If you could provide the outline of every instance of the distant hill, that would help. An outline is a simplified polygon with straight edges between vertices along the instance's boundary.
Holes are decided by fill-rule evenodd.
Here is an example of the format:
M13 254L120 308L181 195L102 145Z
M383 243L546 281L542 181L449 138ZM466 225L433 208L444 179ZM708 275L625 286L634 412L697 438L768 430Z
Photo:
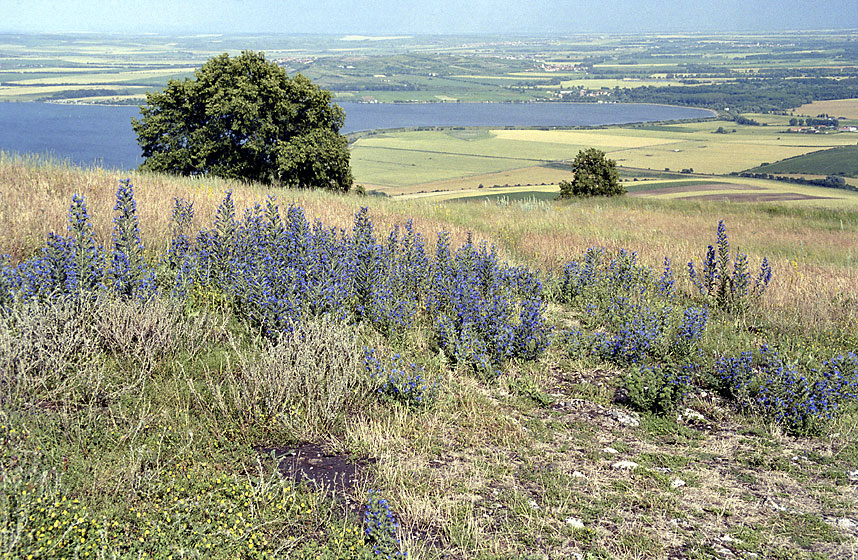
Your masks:
M754 173L787 174L841 175L853 177L858 176L858 145L838 147L822 150L749 169L748 171Z

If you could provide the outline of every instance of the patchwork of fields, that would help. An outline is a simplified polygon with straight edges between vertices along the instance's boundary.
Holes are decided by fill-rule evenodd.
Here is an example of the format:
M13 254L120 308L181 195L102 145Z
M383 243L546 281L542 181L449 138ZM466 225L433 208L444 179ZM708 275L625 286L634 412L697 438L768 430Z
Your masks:
M706 121L660 125L637 125L575 130L474 129L470 130L392 131L358 138L352 145L352 164L357 182L386 195L453 198L485 195L490 188L493 195L529 192L538 197L541 193L556 192L558 182L570 177L565 164L580 150L593 147L603 150L622 167L630 192L660 197L723 196L732 200L852 200L853 196L845 191L834 191L779 182L734 177L730 174L801 156L826 162L839 153L849 153L858 140L857 133L809 134L789 133L789 116L748 115L761 124L757 126L739 125L730 121ZM692 174L689 184L722 183L729 185L724 192L663 192L665 178L675 187L674 180ZM825 174L835 170L812 166L803 171L788 171L792 173ZM743 193L755 189L765 189L769 194ZM699 176L717 175L717 182ZM667 172L665 177L652 177L655 172Z

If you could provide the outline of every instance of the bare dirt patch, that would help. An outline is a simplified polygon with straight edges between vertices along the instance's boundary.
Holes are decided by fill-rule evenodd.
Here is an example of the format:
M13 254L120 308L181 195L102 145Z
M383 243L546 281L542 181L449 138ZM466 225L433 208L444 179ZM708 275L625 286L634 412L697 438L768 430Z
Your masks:
M331 492L338 496L347 497L358 483L360 479L362 469L373 461L369 459L356 460L345 454L329 453L320 444L309 443L298 446L277 448L267 448L258 450L264 454L274 454L274 458L278 461L278 468L283 476L298 483L307 483L315 486L320 490Z
M684 200L726 200L732 202L768 202L783 201L812 200L816 199L821 200L838 198L807 195L798 193L792 193L782 192L783 193L770 192L766 193L752 193L720 194L698 195L683 197L679 197Z
M627 195L633 197L641 197L645 196L691 192L720 191L728 190L745 191L757 191L766 190L759 186L719 183L706 183L700 184L680 185L630 193Z

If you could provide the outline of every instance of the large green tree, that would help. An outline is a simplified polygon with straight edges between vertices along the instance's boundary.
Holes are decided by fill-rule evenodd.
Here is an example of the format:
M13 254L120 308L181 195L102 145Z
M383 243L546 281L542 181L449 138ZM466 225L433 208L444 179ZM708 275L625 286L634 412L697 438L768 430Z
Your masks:
M266 60L263 53L245 51L239 56L221 55L211 59L196 71L193 79L170 80L163 91L147 93L146 104L141 107L141 118L131 120L145 159L140 169L183 175L210 175L303 188L322 188L344 192L352 186L347 139L339 133L344 121L344 111L332 102L332 95L301 75L289 77L284 69Z
M560 198L569 198L575 196L609 196L620 195L626 192L625 188L620 182L615 161L607 158L604 152L595 148L589 148L578 153L571 165L574 176L572 181L560 181Z

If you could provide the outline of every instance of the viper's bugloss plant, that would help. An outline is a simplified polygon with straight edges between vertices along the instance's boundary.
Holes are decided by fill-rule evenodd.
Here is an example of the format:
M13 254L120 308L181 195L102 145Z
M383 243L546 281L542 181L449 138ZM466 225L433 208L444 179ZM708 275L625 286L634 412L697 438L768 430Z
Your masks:
M181 198L174 198L174 203L169 227L171 236L170 244L165 259L166 264L171 270L175 270L179 268L190 247L190 239L188 235L194 214L193 203Z
M54 233L49 234L46 245L37 256L20 264L9 274L19 297L25 301L48 301L59 298L64 299L93 298L102 290L108 290L122 298L148 298L156 293L154 274L145 262L143 244L140 238L132 186L128 180L121 182L116 195L113 241L113 250L109 253L96 243L84 197L77 195L73 196L69 212L68 236L63 237Z
M395 516L386 499L385 500L377 490L369 490L364 519L365 529L367 539L375 555L387 559L405 557L400 550L400 542L396 535L398 526Z
M781 425L790 433L803 434L817 432L840 411L844 404L858 400L858 357L853 353L838 356L823 363L820 369L805 370L784 360L776 351L764 346L755 352L745 352L736 358L723 357L716 364L716 373L721 379L725 389L745 407L761 413Z
M671 261L668 257L664 257L664 266L662 275L658 282L658 290L660 294L671 299L675 294L675 281L672 269L671 268Z
M436 400L439 388L439 382L426 380L424 368L412 363L404 364L399 354L393 354L389 361L389 365L377 358L375 349L364 348L364 363L366 370L379 384L378 393L386 396L409 406L418 407L427 407L432 405Z
M156 293L154 272L146 267L144 259L144 248L140 235L132 183L127 179L120 182L116 195L114 226L113 237L114 247L111 257L111 264L105 276L110 287L118 296L128 298L135 297L146 299Z
M771 268L766 258L762 261L759 274L753 279L749 269L747 255L737 251L732 259L724 221L720 220L716 233L716 246L708 246L706 255L703 260L702 269L698 272L693 262L688 262L688 273L693 284L701 294L711 297L715 300L716 306L729 312L740 313L746 311L752 301L758 300L765 292L771 279ZM732 261L732 271L729 269Z
M683 373L676 372L673 367L654 365L644 365L630 371L624 376L624 385L628 393L630 403L639 410L659 414L668 414L676 410L689 391L691 384L691 377L686 373L691 366L685 367Z

